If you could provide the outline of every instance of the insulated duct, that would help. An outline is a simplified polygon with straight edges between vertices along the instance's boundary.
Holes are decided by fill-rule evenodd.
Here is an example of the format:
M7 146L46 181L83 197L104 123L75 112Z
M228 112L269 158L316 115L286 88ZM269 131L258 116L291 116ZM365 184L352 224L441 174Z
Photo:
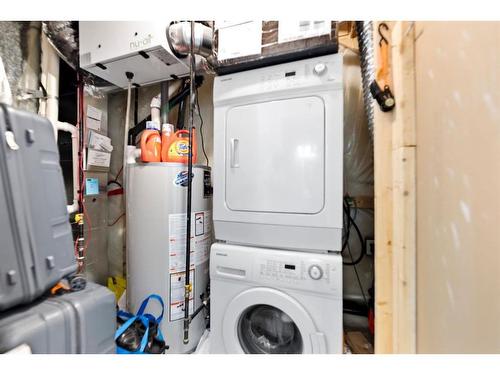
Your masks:
M47 21L43 23L43 31L46 35L59 56L75 70L79 64L78 47L78 39L77 22L73 21Z
M54 49L59 57L73 69L76 70L79 68L79 38L78 21L44 21L42 24L42 29L43 33L47 38L49 43ZM81 78L85 84L85 89L90 90L95 92L99 89L107 89L112 88L112 84L101 78L94 75L89 72L81 70L80 72ZM95 93L91 95L96 95Z
M182 58L188 56L190 52L191 40L191 29L190 22L177 22L171 23L167 31L167 39L170 47L173 53ZM207 58L212 55L212 41L213 29L199 22L195 22L194 33L193 54Z
M373 38L373 23L370 21L356 21L356 30L358 37L358 42L360 54L360 59L362 80L364 103L365 110L368 122L367 121L369 132L373 142L374 114L375 102L370 91L370 85L375 79L374 55Z

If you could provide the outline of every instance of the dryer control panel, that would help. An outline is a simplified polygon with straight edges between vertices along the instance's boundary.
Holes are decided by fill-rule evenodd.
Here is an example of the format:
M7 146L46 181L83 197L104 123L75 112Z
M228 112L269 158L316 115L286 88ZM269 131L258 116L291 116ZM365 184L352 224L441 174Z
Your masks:
M342 54L334 54L262 68L251 71L237 73L216 77L214 81L214 105L217 106L223 102L232 100L236 98L240 100L245 97L254 97L257 102L262 101L262 99L282 91L292 89L302 91L307 91L330 90L335 89L342 90Z

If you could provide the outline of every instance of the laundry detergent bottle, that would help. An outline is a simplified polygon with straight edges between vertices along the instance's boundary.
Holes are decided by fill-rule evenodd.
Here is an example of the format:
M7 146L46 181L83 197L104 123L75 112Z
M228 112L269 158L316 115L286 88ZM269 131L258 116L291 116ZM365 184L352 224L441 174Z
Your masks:
M140 142L141 154L141 160L144 162L161 162L161 156L162 146L160 133L156 130L146 130L142 133Z
M162 131L162 149L161 158L163 162L167 162L188 163L189 151L189 130L180 130L174 133L173 132L173 128L167 128L164 126L170 124L164 124ZM194 165L197 160L197 146L195 129L193 127L192 152L192 161Z

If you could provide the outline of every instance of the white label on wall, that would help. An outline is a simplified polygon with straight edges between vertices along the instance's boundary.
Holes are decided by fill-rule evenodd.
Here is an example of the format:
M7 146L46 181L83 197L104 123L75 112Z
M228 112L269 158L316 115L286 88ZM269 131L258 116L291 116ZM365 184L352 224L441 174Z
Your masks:
M261 52L262 30L262 21L250 21L244 23L222 28L218 30L218 45L217 58L219 61L229 59L245 56L260 54Z
M94 129L92 130L100 131L101 126L102 112L102 111L90 105L87 106L86 119L86 127L89 129Z
M190 269L207 261L208 261L210 248L212 241L212 220L211 211L192 212L191 223L191 260ZM179 214L169 214L169 249L170 273L180 272L185 270L186 228L186 213Z
M96 120L101 121L102 115L102 111L90 105L88 105L87 108L87 114L86 112L87 117L92 118Z
M109 168L110 165L111 153L95 150L90 148L88 149L87 158L87 168L92 167L90 166Z
M300 21L286 20L284 21L280 20L278 26L278 42L282 43L302 39L314 37L331 33L331 21Z
M101 123L100 120L98 120L91 118L87 117L86 122L86 127L89 129L93 130L100 131L100 127Z
M185 313L184 303L185 281L185 272L179 272L170 274L170 293L169 316L169 321L173 321L183 319ZM194 305L193 292L195 289L195 274L194 269L190 269L190 283L192 287L190 294L189 310L190 316L194 311Z

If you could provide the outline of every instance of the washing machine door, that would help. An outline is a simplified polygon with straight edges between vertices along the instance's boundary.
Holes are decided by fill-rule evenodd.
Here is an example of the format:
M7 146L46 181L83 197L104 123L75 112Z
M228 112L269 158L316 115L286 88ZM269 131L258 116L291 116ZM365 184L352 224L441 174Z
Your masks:
M313 320L310 315L297 300L282 292L271 288L260 287L250 289L241 293L229 303L224 317L223 334L225 348L228 353L271 354L299 354L326 353L326 342L324 334L317 331Z

